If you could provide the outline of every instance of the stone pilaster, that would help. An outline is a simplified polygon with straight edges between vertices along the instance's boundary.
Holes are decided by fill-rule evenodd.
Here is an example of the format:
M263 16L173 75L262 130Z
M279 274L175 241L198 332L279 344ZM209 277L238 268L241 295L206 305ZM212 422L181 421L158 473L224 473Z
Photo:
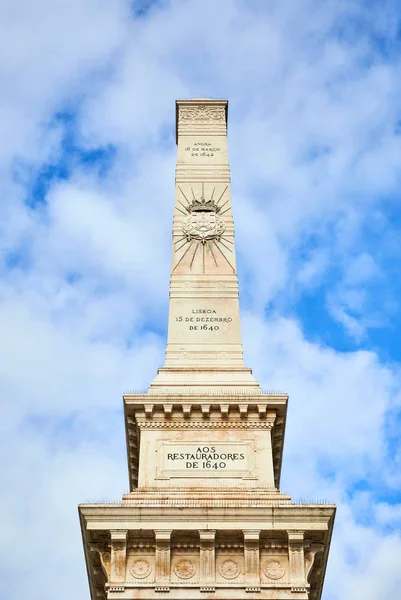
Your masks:
M200 542L200 580L201 586L213 586L215 582L215 530L199 530Z
M290 581L292 585L299 586L305 585L305 574L304 551L304 531L288 531L288 545L289 559Z
M156 577L155 581L157 585L165 586L170 583L171 546L170 543L172 530L155 530L155 567Z
M122 584L125 582L126 570L127 536L127 530L115 530L111 532L111 564L110 579L113 584Z
M260 530L243 530L244 540L244 547L245 569L245 581L248 587L252 588L260 586L260 559L259 542Z

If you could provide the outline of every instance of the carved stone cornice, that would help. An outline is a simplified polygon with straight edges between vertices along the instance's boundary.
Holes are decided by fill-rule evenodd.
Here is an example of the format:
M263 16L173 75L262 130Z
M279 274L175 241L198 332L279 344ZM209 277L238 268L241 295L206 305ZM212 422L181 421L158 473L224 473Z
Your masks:
M139 449L140 430L149 429L190 430L246 429L251 430L271 430L271 437L275 486L279 488L288 396L286 394L273 393L256 396L231 394L197 395L181 397L176 395L164 396L151 396L147 394L124 394L124 404L130 484L130 490L136 489L138 475Z
M284 532L288 531L288 523L293 522L307 531L320 532L321 537L320 541L325 541L325 536L331 527L331 520L335 510L333 505L294 505L287 501L282 503L278 501L272 503L256 501L248 506L242 506L239 498L236 511L228 511L223 502L219 502L218 489L214 488L217 502L210 507L206 506L200 506L195 499L183 509L183 505L164 506L162 512L157 502L147 506L141 505L136 505L134 501L117 504L101 504L85 505L80 509L84 512L85 520L93 531L108 531L121 528L127 524L133 530L132 524L135 523L136 529L150 532L156 529L170 529L174 528L187 531L200 529L202 523L216 524L213 529L218 527L220 531L230 531L238 528L238 523L253 523L252 529L256 524L263 532L280 531ZM237 495L243 491L239 488L230 488ZM253 492L248 489L251 498Z
M224 100L196 99L191 100L176 100L176 130L177 144L179 135L184 136L191 133L204 134L210 134L226 136L227 126L227 119L228 101Z
M268 422L250 422L238 421L222 422L212 421L207 421L146 421L139 421L137 426L141 429L265 429L270 430L273 428L273 424Z

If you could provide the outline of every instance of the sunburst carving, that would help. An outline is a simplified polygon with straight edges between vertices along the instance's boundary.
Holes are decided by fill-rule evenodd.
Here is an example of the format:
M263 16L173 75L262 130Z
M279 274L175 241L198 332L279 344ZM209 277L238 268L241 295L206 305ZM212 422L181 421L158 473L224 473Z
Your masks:
M180 186L178 188L182 197L177 199L180 206L176 205L177 210L185 217L182 223L183 236L174 241L174 253L183 251L174 268L176 269L185 257L189 256L191 271L196 258L201 256L202 272L205 273L205 265L209 257L217 268L222 261L227 263L234 272L233 256L234 244L225 233L225 220L221 217L230 210L229 197L224 199L229 186L226 186L217 200L214 199L215 189L214 187L210 195L205 195L205 186L202 182L200 194L191 187L192 200L188 198Z

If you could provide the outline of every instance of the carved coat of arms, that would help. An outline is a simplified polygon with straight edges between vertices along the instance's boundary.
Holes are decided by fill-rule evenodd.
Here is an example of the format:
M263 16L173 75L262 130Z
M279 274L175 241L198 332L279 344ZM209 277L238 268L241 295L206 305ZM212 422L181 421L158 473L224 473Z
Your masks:
M194 239L201 240L204 244L206 240L219 239L225 229L225 225L223 220L218 214L219 208L212 199L207 200L202 196L200 200L194 199L188 208L189 214L184 220L182 226L183 232L187 237L188 241Z

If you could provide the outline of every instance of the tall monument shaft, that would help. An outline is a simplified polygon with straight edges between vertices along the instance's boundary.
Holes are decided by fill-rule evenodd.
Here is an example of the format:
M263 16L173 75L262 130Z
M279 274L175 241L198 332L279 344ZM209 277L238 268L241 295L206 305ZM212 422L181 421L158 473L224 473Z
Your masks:
M177 143L178 147L173 232L173 242L169 321L166 364L194 363L201 365L231 364L243 366L238 297L238 281L236 271L234 239L234 226L232 213L227 145L226 122L227 102L210 102L201 106L193 102L177 102Z
M118 504L86 504L79 507L84 547L92 600L158 599L162 596L175 600L229 600L244 598L267 600L320 600L335 511L332 505L293 504L290 497L279 491L288 396L284 394L264 393L243 361L227 145L227 101L197 99L177 102L177 161L173 229L168 333L165 361L145 394L124 394L124 403L130 490Z
M234 238L234 226L232 210L227 143L227 101L207 100L177 101L177 159L173 227L172 262L168 332L165 369L161 369L151 388L164 386L177 389L181 385L240 387L260 394L260 388L248 369L244 367L240 325L239 300ZM193 373L188 381L189 369Z

